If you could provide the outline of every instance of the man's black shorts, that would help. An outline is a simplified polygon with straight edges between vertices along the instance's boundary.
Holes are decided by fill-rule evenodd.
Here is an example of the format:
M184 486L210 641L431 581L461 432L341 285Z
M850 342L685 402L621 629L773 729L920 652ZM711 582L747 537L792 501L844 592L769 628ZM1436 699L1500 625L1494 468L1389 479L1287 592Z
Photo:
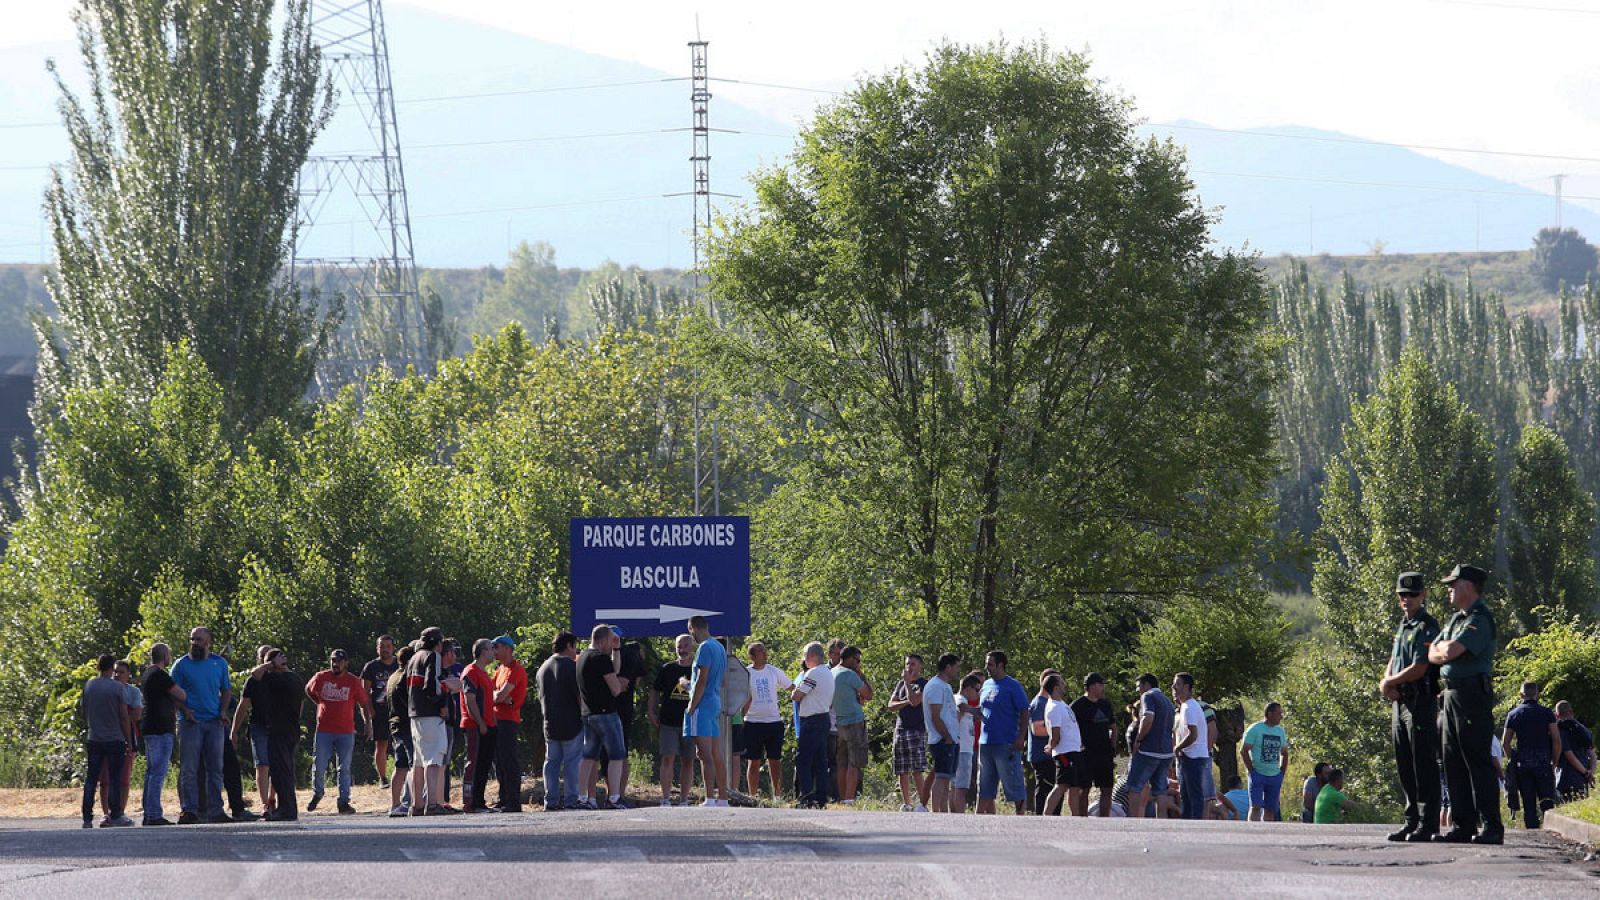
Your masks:
M391 734L389 714L390 710L387 701L373 703L373 739L374 743L391 741Z
M1099 787L1109 791L1116 781L1114 760L1109 756L1078 753L1068 775L1069 779L1068 783L1070 787L1085 788Z
M783 721L769 723L757 722L746 722L743 727L743 755L746 760L782 760L785 729Z

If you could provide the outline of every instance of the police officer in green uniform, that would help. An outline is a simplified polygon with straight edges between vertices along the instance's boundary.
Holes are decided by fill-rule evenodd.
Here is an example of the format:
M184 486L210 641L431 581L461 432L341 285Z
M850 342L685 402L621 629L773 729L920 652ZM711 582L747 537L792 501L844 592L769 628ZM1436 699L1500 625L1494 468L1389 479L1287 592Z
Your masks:
M1378 686L1380 694L1392 703L1391 733L1401 786L1405 797L1405 825L1388 836L1389 841L1427 842L1437 835L1441 801L1438 755L1437 667L1428 661L1429 648L1441 631L1436 619L1426 611L1427 579L1421 572L1404 572L1397 577L1396 593L1403 616L1395 636L1388 667Z
M1428 654L1429 661L1440 666L1444 718L1443 749L1445 773L1452 805L1453 829L1434 840L1455 843L1502 844L1504 837L1498 785L1492 761L1493 711L1492 668L1498 633L1490 611L1480 598L1488 573L1471 565L1458 565L1442 582L1448 585L1454 610Z

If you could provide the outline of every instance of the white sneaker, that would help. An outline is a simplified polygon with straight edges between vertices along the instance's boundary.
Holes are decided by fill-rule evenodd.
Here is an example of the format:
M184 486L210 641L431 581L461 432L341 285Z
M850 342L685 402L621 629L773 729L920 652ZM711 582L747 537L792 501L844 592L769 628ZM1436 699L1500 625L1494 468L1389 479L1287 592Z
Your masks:
M913 811L919 813L927 813L931 811L923 804L919 803L914 809Z
M840 801L843 806L852 807L856 804L854 799L849 799Z
M914 809L910 804L902 803L899 808L899 811L904 813L906 812L910 812Z
M703 808L715 808L721 805L717 800L708 797L708 798L699 805Z

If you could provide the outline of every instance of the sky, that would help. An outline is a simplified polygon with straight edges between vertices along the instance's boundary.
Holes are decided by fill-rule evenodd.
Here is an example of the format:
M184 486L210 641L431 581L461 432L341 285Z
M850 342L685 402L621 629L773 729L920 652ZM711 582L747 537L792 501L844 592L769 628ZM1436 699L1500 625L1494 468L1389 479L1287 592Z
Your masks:
M1600 26L1600 0L1208 0L1204 3L1161 0L1015 2L1011 0L866 3L823 0L783 5L735 0L557 3L530 3L523 0L402 0L409 5L492 24L552 42L677 72L687 66L686 42L698 28L710 43L710 65L722 77L837 89L859 74L918 60L937 41L1046 40L1055 47L1089 51L1097 75L1135 100L1141 114L1155 121L1186 119L1239 128L1297 123L1383 141L1550 155L1600 156L1600 57L1593 53L1593 35ZM1565 172L1570 193L1600 194L1600 163L1520 157L1434 152L1440 158L1533 186ZM70 35L70 0L33 0L9 6L0 46L61 39ZM720 86L722 95L791 121L805 113L818 95Z

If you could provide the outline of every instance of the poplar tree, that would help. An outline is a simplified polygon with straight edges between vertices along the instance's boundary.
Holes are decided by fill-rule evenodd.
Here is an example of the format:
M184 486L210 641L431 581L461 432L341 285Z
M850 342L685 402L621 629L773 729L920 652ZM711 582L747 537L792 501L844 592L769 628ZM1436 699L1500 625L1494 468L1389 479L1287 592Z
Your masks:
M330 111L332 96L312 37L306 0L223 2L219 0L81 0L74 13L88 86L82 96L70 89L51 62L61 94L59 107L71 144L70 162L55 169L45 199L58 268L51 287L60 314L40 333L41 365L37 416L49 417L69 388L117 384L137 396L153 396L171 345L186 339L222 387L227 421L238 432L296 407L308 387L331 324L305 296L279 278L292 238L297 199L296 176Z

